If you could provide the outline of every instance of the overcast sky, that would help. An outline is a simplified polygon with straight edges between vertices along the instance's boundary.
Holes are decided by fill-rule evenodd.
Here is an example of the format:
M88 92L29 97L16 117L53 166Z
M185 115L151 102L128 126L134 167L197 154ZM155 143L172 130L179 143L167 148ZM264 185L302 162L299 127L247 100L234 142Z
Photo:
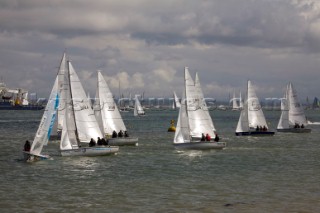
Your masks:
M301 100L320 95L320 1L302 0L127 0L11 0L0 0L0 74L8 87L13 88L21 87L33 92L37 92L39 97L48 97L63 53L66 51L86 90L94 97L96 86L97 70L101 70L115 96L119 96L119 78L121 91L124 95L143 93L147 96L171 97L174 89L180 97L183 89L184 66L188 66L192 76L198 71L205 96L226 101L233 91L245 91L248 78L256 85L256 93L261 98L282 96L286 84L291 81L297 90Z

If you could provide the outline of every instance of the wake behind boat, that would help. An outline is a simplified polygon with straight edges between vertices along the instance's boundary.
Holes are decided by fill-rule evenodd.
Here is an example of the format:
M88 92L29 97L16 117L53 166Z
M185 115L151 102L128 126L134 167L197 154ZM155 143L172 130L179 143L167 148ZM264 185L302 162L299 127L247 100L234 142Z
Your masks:
M185 89L182 98L181 103L176 130L173 143L175 148L180 149L205 150L218 149L222 149L226 147L226 143L222 142L208 141L201 141L202 134L214 135L216 134L214 126L211 118L208 111L207 106L204 100L203 94L198 76L196 73L195 83L190 75L187 66L185 69Z
M247 96L242 108L237 126L235 134L237 135L235 136L270 136L274 135L274 132L267 130L269 129L264 115L258 98L256 94L252 84L250 80L247 83Z
M310 133L311 129L307 128L308 122L305 115L304 110L298 99L297 93L294 89L291 82L287 86L284 98L281 99L281 116L277 127L277 131L280 132L302 133Z

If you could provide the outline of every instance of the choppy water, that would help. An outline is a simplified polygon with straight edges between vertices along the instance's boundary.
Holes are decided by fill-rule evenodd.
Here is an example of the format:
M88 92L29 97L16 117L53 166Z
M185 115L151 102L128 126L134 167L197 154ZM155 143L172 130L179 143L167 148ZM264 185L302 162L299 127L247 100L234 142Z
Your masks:
M139 137L139 147L121 147L119 154L115 156L97 157L59 157L58 142L51 142L43 151L52 156L53 160L31 163L23 163L21 152L25 139L32 140L43 112L23 111L19 112L9 111L0 111L0 166L1 170L0 183L0 212L7 212L197 212L320 212L320 126L312 126L312 134L301 134L279 133L272 137L235 137L234 132L240 112L222 111L212 111L213 119L222 140L228 143L227 149L220 151L200 151L178 152L172 146L173 134L166 132L171 119L176 119L178 113L173 111L147 112L148 116L141 118L134 118L131 113L123 113L129 131ZM266 111L266 116L272 128L276 127L280 112ZM320 111L307 111L307 116L315 121L320 121Z

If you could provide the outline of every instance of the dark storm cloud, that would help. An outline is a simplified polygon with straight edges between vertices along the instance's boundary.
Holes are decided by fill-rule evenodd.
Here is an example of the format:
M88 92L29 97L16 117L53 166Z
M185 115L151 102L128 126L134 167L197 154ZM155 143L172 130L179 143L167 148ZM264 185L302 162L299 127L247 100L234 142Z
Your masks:
M308 89L314 93L319 90L318 80L318 55L320 48L320 5L317 1L301 0L205 0L194 1L174 0L151 1L147 0L125 0L121 1L105 0L86 1L82 0L54 0L50 1L34 0L23 1L13 0L2 0L0 4L0 65L1 73L7 84L43 92L44 97L51 89L46 87L55 75L62 52L66 50L69 54L80 77L88 84L84 86L94 94L96 70L102 70L115 91L119 77L129 84L122 86L134 92L142 92L146 90L153 95L165 94L171 95L172 90L181 90L182 85L183 67L189 65L191 72L199 71L205 93L212 96L226 96L227 91L244 88L245 81L249 78L256 81L263 96L280 95L278 91L290 80L301 85L308 83Z

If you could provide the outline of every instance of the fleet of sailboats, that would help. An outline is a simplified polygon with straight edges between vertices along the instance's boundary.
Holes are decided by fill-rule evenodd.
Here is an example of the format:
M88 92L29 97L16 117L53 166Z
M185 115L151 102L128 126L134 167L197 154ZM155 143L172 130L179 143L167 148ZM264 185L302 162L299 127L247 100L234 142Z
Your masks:
M122 132L128 132L117 105L107 83L99 70L97 74L97 88L95 100L93 105L87 95L73 66L64 52L55 81L38 128L30 149L23 152L26 161L30 162L51 158L41 152L52 134L60 141L60 152L62 156L97 156L114 154L118 152L121 145L137 145L138 137L114 137L115 133ZM215 149L222 149L226 147L226 142L219 142L219 138L205 140L204 135L215 137L217 133L205 101L198 74L195 74L195 81L191 76L187 67L184 69L184 89L181 102L174 91L172 109L179 108L179 113L173 143L174 147L178 149L206 150ZM243 102L241 95L237 98L233 92L232 105L232 110L241 110L235 133L237 135L255 136L274 135L274 131L270 131L252 82L248 79L247 86L247 92ZM312 131L308 126L308 121L293 85L288 83L284 96L281 100L281 114L277 128L277 132L308 133ZM134 116L144 116L145 112L139 100L139 96L137 94L134 99ZM108 145L88 146L89 141L98 138L104 138L108 139Z
M243 104L243 108L242 108L237 126L235 134L238 136L245 135L263 136L264 135L274 135L274 132L270 131L268 126L264 115L258 98L255 92L253 85L250 80L248 80L247 85L247 94L246 99Z
M99 137L103 137L99 126L85 92L79 79L70 61L68 63L68 71L65 77L65 81L66 89L64 90L66 99L66 108L65 112L60 145L61 156L97 156L113 154L119 151L119 147L115 146L105 146L83 147L80 144L80 142L90 143L88 142L92 139L96 139Z
M43 146L47 144L56 123L57 131L61 131L60 151L62 156L96 156L113 154L119 151L119 146L110 146L82 147L80 142L90 143L88 142L92 139L96 139L103 136L88 99L77 75L70 61L68 63L64 53L58 73L47 104L34 140L32 143L30 151L24 151L25 160L30 162L45 159L49 157L41 154ZM58 113L58 120L56 114Z

